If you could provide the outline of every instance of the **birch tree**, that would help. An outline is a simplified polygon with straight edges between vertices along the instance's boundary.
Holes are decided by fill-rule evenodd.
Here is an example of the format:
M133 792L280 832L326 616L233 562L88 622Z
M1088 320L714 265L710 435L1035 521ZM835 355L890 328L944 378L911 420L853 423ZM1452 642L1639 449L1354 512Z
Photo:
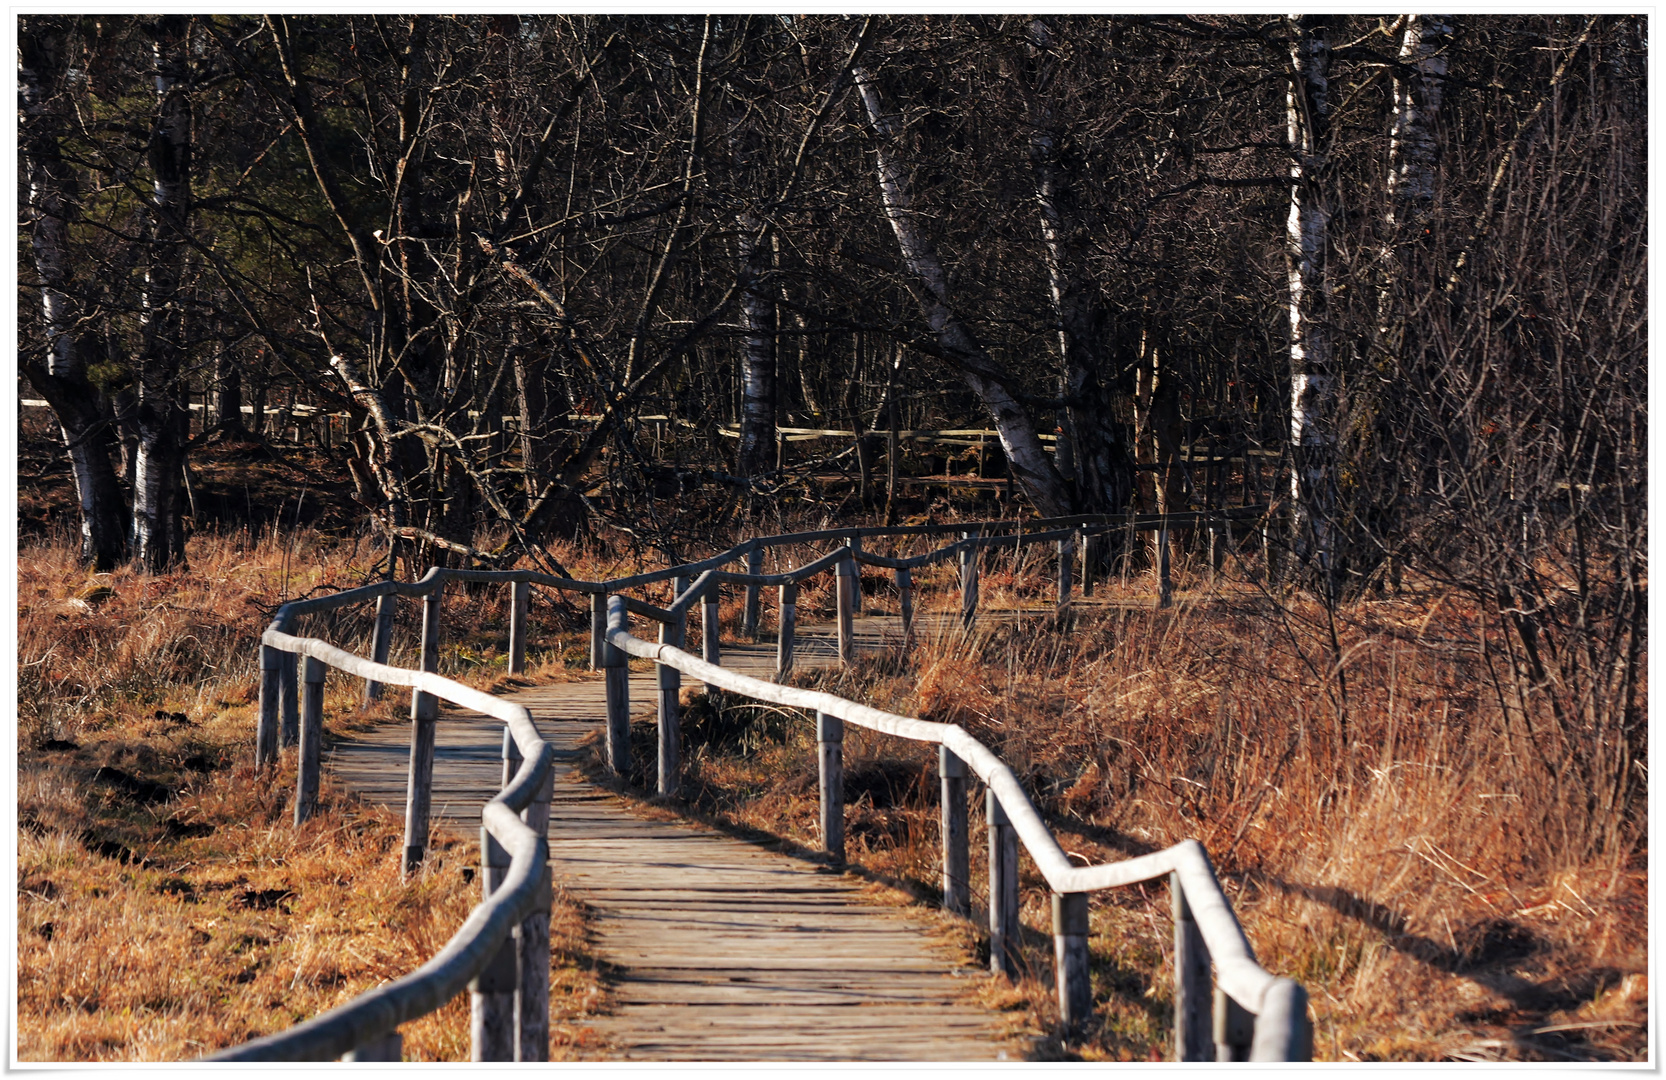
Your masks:
M1286 229L1291 382L1292 542L1296 556L1314 565L1328 596L1331 590L1336 474L1337 429L1340 407L1338 374L1328 313L1331 285L1328 274L1331 223L1329 162L1331 109L1329 16L1289 16L1289 64L1286 117L1290 153L1290 200Z
M153 183L146 278L132 422L139 436L133 478L132 548L135 559L154 573L185 561L181 481L187 413L181 398L180 371L187 345L185 281L192 194L193 117L191 104L190 17L162 16L146 27L153 43L156 112L148 154Z
M1042 447L1032 419L1006 384L1009 380L953 305L949 276L915 212L911 183L900 153L901 119L886 111L876 79L865 67L851 69L874 137L876 176L885 216L897 240L920 310L938 345L989 412L1013 474L1043 517L1061 515L1073 509L1069 489Z

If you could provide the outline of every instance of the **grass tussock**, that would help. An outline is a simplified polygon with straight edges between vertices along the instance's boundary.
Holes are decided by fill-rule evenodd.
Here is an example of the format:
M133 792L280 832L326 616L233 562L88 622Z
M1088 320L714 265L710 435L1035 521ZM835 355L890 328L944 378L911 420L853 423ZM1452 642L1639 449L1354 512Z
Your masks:
M360 585L375 569L352 545L305 533L251 540L246 534L194 538L191 570L154 578L121 571L89 578L62 536L27 545L19 558L18 1054L27 1061L186 1060L285 1028L414 969L444 945L479 900L476 844L437 831L423 870L402 882L397 869L404 825L397 813L361 802L325 779L318 814L299 830L292 826L294 767L290 751L275 772L256 774L252 764L258 639L277 597ZM588 948L584 907L558 886L552 916L552 1054L572 1058L597 1042L585 1019L606 1004ZM459 589L448 595L443 673L486 689L503 688L508 599ZM326 685L326 744L370 725L403 722L409 704L401 692L363 709L360 683L333 674ZM468 1060L468 996L401 1029L410 1060ZM566 677L584 648L568 612L533 607L543 631L526 682ZM363 652L370 619L358 614L304 629ZM396 630L394 662L415 655L416 604L405 604Z
M1323 611L1241 590L1191 591L1167 612L1149 608L1150 582L1111 582L1109 608L1082 607L1059 634L1047 616L981 620L972 632L927 636L910 655L867 658L850 670L801 675L797 681L893 711L964 726L1012 766L1071 857L1087 863L1126 858L1196 836L1206 846L1262 963L1302 982L1312 996L1316 1057L1334 1060L1638 1060L1647 1054L1646 852L1640 820L1607 821L1563 781L1576 746L1532 738L1532 719L1503 709L1487 664L1493 630L1458 597L1426 591L1339 610L1333 640ZM1021 858L1026 974L1013 985L991 980L990 1003L1026 1011L1039 1056L1134 1060L1169 1056L1172 1006L1170 897L1160 882L1092 897L1095 1016L1084 1032L1061 1032L1052 993L1049 893L1026 856ZM721 710L693 695L685 722L688 792L696 811L736 827L780 834L808 850L819 848L813 719L751 702ZM854 867L931 905L940 899L935 753L928 747L846 727L847 852ZM983 576L985 610L1048 598L1052 567L1008 559ZM974 906L986 875L981 790L972 797ZM926 606L951 608L958 597L939 591ZM1341 653L1343 679L1324 657ZM887 610L882 590L864 607Z

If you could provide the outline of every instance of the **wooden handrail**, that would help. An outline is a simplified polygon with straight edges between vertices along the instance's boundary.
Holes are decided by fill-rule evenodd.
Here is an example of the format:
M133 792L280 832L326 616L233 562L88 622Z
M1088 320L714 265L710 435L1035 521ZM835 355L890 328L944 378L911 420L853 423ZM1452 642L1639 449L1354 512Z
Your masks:
M1188 839L1163 850L1119 862L1087 867L1074 867L1037 812L1016 777L1000 758L959 726L893 714L823 692L787 686L729 671L672 645L639 640L626 630L624 597L610 597L607 643L624 654L649 660L730 692L827 716L874 731L945 747L978 776L998 801L1000 809L1054 893L1065 897L1167 877L1182 892L1216 969L1219 988L1250 1013L1259 1017L1250 1060L1290 1060L1310 1057L1310 1035L1306 1030L1306 994L1295 982L1274 976L1258 963L1199 841Z
M981 549L1056 541L1062 561L1074 558L1077 536L1183 527L1251 518L1265 510L1259 506L1171 515L1077 515L1039 520L817 530L750 539L705 560L599 583L563 578L534 571L433 568L416 583L384 582L282 605L262 638L261 710L256 762L276 760L280 710L289 724L295 693L282 694L297 659L307 658L296 819L303 821L317 788L317 742L323 663L365 680L368 694L385 683L413 690L413 768L407 831L407 869L426 846L429 777L421 748L432 745L433 700L443 699L504 721L511 745L523 759L501 792L483 809L483 883L502 880L437 957L417 971L298 1027L224 1052L213 1060L306 1060L371 1049L407 1020L433 1010L496 964L508 930L519 919L548 917L548 875L535 876L524 861L546 851L543 817L536 832L516 815L540 797L547 816L552 748L542 741L525 708L437 675L439 600L448 581L513 584L511 663L524 665L528 586L535 584L593 596L592 659L607 670L609 764L619 773L629 770L627 655L652 659L659 667L659 789L675 795L680 738L675 689L685 673L713 688L817 711L822 779L824 841L842 857L841 731L843 722L939 746L945 786L945 843L967 840L962 804L956 831L950 793L964 803L964 769L974 771L990 792L992 915L992 959L998 967L1016 945L1016 841L1021 840L1053 890L1061 1008L1068 1024L1078 1022L1091 1008L1086 962L1087 893L1168 876L1176 899L1177 1033L1207 1027L1209 959L1228 1004L1259 1018L1252 1045L1225 1047L1220 1052L1262 1061L1309 1057L1305 991L1289 980L1275 978L1257 963L1200 845L1193 839L1136 859L1086 868L1072 866L1008 767L961 728L890 714L831 695L738 675L681 649L688 610L702 602L709 622L722 584L746 585L750 612L761 587L774 584L782 590L779 673L791 668L797 587L818 572L837 571L839 658L853 659L858 563L895 570L903 605L904 641L910 640L911 569L960 558L963 618L976 614L976 553ZM288 631L300 617L376 599L378 629L371 648L385 659L394 601L399 597L425 599L424 671L394 667ZM841 546L803 565L773 574L761 574L761 553L770 548L840 539ZM960 538L919 556L891 559L861 550L865 538L954 535ZM672 579L673 601L666 609L618 591ZM629 634L625 620L632 611L661 623L661 643L647 643ZM945 883L945 904L964 906L964 885ZM1068 603L1072 575L1061 561L1058 602ZM945 873L967 866L965 852L945 854ZM717 658L714 627L706 626L704 648ZM1189 1035L1179 1041L1183 1058L1196 1058ZM749 572L724 569L744 557ZM508 858L506 870L491 857L494 850ZM487 1057L508 1061L501 1046Z
M400 1024L437 1010L500 962L503 950L515 947L511 931L533 919L544 919L542 934L523 934L523 939L542 942L543 955L528 957L525 965L534 991L541 977L547 1004L549 899L551 890L547 838L547 812L555 749L541 738L527 708L429 672L411 670L369 660L315 639L298 637L269 629L262 636L263 647L318 661L366 680L407 687L502 720L522 761L507 784L482 809L483 846L500 845L510 858L501 883L486 896L442 949L416 971L370 991L337 1008L294 1027L212 1055L210 1061L330 1061L387 1038ZM476 1047L476 1060L520 1060L526 1049L518 1038L513 1047ZM547 1026L541 1053L534 1047L532 1059L547 1060Z

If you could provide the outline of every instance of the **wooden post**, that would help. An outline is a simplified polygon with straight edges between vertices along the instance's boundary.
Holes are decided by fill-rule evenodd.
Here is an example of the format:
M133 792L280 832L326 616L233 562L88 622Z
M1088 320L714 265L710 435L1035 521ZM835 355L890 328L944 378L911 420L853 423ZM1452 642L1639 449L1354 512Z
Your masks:
M1159 588L1158 607L1166 609L1172 605L1172 585L1170 563L1170 535L1167 515L1163 515L1160 523L1158 544L1159 576Z
M1178 872L1170 874L1174 924L1174 952L1176 969L1174 983L1174 1054L1177 1061L1209 1061L1215 1056L1212 1042L1210 957L1205 943L1187 902Z
M743 615L742 633L750 640L756 641L758 632L760 605L761 586L755 583L749 583L746 587ZM755 576L761 575L764 556L764 551L760 546L748 552L746 558L746 574Z
M942 853L942 886L944 910L964 916L970 912L969 836L966 794L966 764L946 746L939 745L939 768L941 788L940 825Z
M679 791L680 775L680 712L679 697L681 673L674 667L664 663L656 665L658 696L658 754L657 791L661 796L676 797ZM660 623L658 641L681 649L685 630L685 620L680 618L674 623Z
M403 872L407 877L422 862L428 838L438 700L432 695L417 690L412 697L412 735L408 777ZM437 673L443 582L436 582L431 593L424 597L420 670Z
M903 647L907 649L913 641L913 592L910 568L902 567L895 571L896 583L899 594L902 630Z
M259 708L256 737L256 768L263 769L276 764L278 753L278 743L281 652L271 646L261 645L260 650Z
M1076 538L1073 534L1058 540L1057 545L1057 603L1061 608L1070 602L1072 588L1072 577L1076 546Z
M323 697L325 670L323 662L309 656L304 659L297 773L296 803L294 810L294 824L298 827L311 817L315 810L318 795L323 713Z
M1214 991L1213 1004L1213 1038L1215 1045L1215 1061L1220 1062L1239 1062L1248 1060L1254 1037L1255 1016L1217 986Z
M591 621L591 638L590 661L592 671L604 669L605 645L605 637L608 616L607 605L607 595L603 592L590 593Z
M794 638L796 622L796 605L798 589L797 584L783 584L779 591L779 629L777 651L777 665L776 678L779 682L791 671L793 660Z
M519 928L518 984L515 1000L515 1028L518 1033L516 1061L548 1061L549 1047L550 941L549 930L553 893L551 873L547 857L547 841L554 771L546 770L543 782L533 800L522 813L523 820L541 838L544 855L538 897L532 910L523 920Z
M854 558L848 557L835 563L837 613L837 632L838 656L841 663L848 664L856 659L854 639L854 613L860 602L858 570Z
M280 746L286 748L297 744L299 734L298 689L298 654L285 652L280 656L280 695L281 711Z
M1218 583L1225 564L1226 555L1232 546L1231 519L1223 519L1213 524L1210 530L1210 550L1211 584Z
M505 1062L514 1060L517 1040L514 1025L514 998L518 983L516 965L517 951L514 937L506 937L485 969L469 983L471 1002L471 1060L482 1062ZM482 898L488 898L501 886L510 864L509 854L483 825L480 830Z
M530 594L530 583L523 581L512 582L511 616L509 640L508 675L524 674L526 663L527 634Z
M975 618L978 599L978 561L976 548L966 548L959 552L961 575L962 607L962 622L964 626L970 627ZM970 532L962 533L962 540L971 538L974 534Z
M1094 574L1094 563L1101 548L1102 541L1099 534L1085 531L1082 535L1081 550L1081 567L1080 574L1082 595L1085 599L1093 596Z
M1276 978L1264 993L1249 1056L1249 1061L1310 1061L1312 1057L1312 1029L1308 1014L1308 997L1306 991L1290 978Z
M386 664L390 653L391 641L398 598L396 594L388 593L378 598L376 615L371 645L371 659L378 664ZM368 706L381 698L384 688L380 682L366 679L364 687L364 705Z
M721 665L720 585L713 580L702 598L702 656L709 664ZM707 698L715 705L720 695L720 688L708 682L706 689Z
M986 813L988 824L989 876L990 963L992 972L1014 978L1017 974L1017 953L1019 942L1017 863L1017 836L993 788L987 791Z
M845 862L843 775L842 748L844 725L841 718L818 711L816 720L819 770L820 824L824 850L837 863Z
M402 1062L402 1036L397 1030L384 1036L366 1041L340 1058L344 1062Z
M1087 892L1056 893L1052 893L1052 909L1055 956L1056 986L1062 1022L1066 1028L1076 1028L1082 1025L1092 1012L1092 992L1088 961L1089 909Z
M629 738L630 721L629 708L629 678L627 654L610 643L604 641L603 663L606 674L607 750L608 763L614 775L622 779L628 777L631 761ZM622 596L606 597L608 630L628 631L628 616Z

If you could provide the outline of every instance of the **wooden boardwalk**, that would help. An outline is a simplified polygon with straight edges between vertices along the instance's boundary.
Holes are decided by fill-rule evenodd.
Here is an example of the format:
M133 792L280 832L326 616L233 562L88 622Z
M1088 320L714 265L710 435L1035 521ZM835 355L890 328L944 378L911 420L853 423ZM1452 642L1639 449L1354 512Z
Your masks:
M558 756L549 835L555 874L592 911L593 948L612 969L613 1011L592 1024L607 1046L604 1057L642 1060L985 1060L1023 1057L1023 1047L1003 1037L1001 1018L967 1000L981 973L957 971L950 950L934 941L928 920L862 899L863 887L850 877L690 823L645 819L620 798L584 781L575 770L581 743L605 718L604 687L598 677L538 687L507 696L527 706ZM436 822L467 830L478 828L480 807L501 785L501 724L449 707L438 721L433 803ZM409 727L390 725L337 744L325 760L336 778L372 800L403 808ZM723 666L767 679L774 668L774 645L725 644ZM826 628L801 630L795 660L800 667L832 661L836 651ZM872 648L898 633L896 618L858 619L857 644ZM633 714L652 712L654 676L648 671L631 677Z

